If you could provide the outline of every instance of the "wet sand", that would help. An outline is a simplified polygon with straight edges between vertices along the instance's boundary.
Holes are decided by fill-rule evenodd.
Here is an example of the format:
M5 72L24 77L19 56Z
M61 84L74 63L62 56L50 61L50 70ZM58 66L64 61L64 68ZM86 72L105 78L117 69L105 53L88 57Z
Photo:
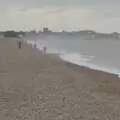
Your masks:
M31 45L24 44L21 50L17 48L17 42L11 38L1 38L0 41L0 116L1 120L120 120L120 80L117 76L110 74L102 72L89 69L84 67L80 67L76 65L63 61L54 55L45 55L41 52L36 49L32 49Z

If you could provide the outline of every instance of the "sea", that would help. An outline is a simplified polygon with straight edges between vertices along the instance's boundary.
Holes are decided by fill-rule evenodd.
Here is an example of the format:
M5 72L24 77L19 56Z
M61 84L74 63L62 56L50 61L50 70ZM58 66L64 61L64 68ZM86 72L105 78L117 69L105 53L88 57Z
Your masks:
M41 50L41 46L45 45L47 48L47 53L57 54L60 58L71 63L72 63L76 64L80 66L84 66L95 70L98 70L114 74L118 75L119 78L120 76L120 40L118 39L108 39L104 38L100 39L90 39L83 36L77 35L59 35L47 34L43 34L45 35L28 36L24 37L28 44L36 44L37 48L40 50Z

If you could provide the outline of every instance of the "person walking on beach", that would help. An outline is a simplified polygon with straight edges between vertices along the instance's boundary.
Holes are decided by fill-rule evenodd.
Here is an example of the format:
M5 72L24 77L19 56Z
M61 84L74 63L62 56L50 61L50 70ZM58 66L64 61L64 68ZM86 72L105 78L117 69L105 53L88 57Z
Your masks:
M21 49L23 42L20 38L17 42L18 48Z

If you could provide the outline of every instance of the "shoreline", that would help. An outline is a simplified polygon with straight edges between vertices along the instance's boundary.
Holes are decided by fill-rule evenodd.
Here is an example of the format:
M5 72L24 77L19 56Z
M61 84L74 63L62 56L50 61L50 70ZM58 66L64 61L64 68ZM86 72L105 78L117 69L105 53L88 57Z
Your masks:
M61 56L66 54L63 54L59 53L61 54L57 53L52 52L52 53L48 51L47 54L52 54L56 55L61 59L64 61L65 61L72 64L77 65L80 67L83 67L84 69L84 67L89 69L97 71L104 72L107 74L112 74L118 77L119 79L120 73L119 74L118 70L106 68L102 67L104 68L94 66L94 63L91 67L91 65L81 65L83 64L79 65L78 63L74 63L74 61L70 61L63 58L65 57L61 58L63 57ZM35 43L33 41L29 42L28 40L27 43L32 45ZM40 52L41 50L40 49L42 48L37 48ZM37 43L34 44L37 46ZM43 43L43 45L44 45L44 44Z
M88 67L83 65L79 65L76 63L71 62L63 59L63 58L60 57L58 53L52 53L48 52L50 53L46 53L44 54L55 56L62 60L64 62L72 65L78 67L85 69L85 68L91 70L92 71L101 72L107 74L113 75L117 77L118 79L119 77L119 73L107 72L109 71L102 70L98 68L93 68L88 66ZM32 45L33 50L34 48L34 44L33 46L34 42L33 44L31 43L27 43L28 45ZM44 52L38 48L35 48L39 50L37 51ZM36 45L37 45L37 44L36 43Z

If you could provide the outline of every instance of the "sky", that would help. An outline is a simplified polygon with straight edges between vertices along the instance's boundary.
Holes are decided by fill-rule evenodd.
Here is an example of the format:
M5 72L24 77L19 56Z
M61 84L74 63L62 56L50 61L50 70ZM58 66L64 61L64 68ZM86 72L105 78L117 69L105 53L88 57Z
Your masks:
M79 30L86 30L84 29L90 30L94 30L98 32L120 32L120 13L119 15L120 7L120 0L0 0L0 30L36 30L40 30L44 27L48 27L53 31L59 31L64 30L68 31Z

